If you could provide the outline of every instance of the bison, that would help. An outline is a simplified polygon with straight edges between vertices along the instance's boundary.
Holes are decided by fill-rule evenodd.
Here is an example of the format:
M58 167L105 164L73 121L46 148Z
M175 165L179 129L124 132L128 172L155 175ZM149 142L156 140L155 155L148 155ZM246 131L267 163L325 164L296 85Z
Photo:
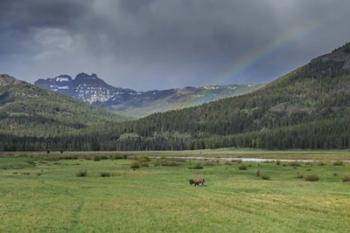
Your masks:
M205 179L203 178L193 178L195 179L190 179L189 182L190 185L198 186L199 185L204 185L205 181Z

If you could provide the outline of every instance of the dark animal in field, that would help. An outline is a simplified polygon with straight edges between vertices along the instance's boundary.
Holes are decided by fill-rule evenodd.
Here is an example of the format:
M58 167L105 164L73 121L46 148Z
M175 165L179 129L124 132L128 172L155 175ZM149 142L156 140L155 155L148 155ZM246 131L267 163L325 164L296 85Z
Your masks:
M203 178L193 178L195 179L190 179L189 182L190 185L198 186L199 185L204 185L205 181L205 179Z

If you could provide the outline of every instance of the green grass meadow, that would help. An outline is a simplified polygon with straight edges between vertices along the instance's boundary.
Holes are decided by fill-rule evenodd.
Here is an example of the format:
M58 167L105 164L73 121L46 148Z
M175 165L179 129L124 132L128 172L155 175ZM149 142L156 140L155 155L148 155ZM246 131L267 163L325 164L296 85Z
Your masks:
M53 159L49 156L13 156L3 155L0 160L0 232L151 232L248 232L276 233L283 232L303 232L307 233L350 232L350 182L343 182L343 178L350 175L350 164L334 164L330 161L309 163L270 163L210 162L178 161L167 158L149 161L135 157L127 159L110 159L106 157L102 159L85 159L81 152L80 157L72 159ZM207 185L198 187L190 186L188 180L194 177L204 177ZM311 175L316 175L320 180L313 183L304 179ZM188 169L200 162L203 169ZM134 170L129 167L136 162L142 166ZM81 171L86 171L86 177L76 176ZM101 173L109 174L102 178Z

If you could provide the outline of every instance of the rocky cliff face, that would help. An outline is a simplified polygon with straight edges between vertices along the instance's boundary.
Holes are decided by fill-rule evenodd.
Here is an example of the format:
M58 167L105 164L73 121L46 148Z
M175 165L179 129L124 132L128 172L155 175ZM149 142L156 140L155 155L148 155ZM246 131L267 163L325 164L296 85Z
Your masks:
M74 79L68 75L61 75L55 78L41 79L35 82L35 85L39 87L64 94L81 100L88 103L92 104L103 103L108 101L114 97L118 96L119 97L114 99L117 101L122 101L128 99L132 96L137 92L129 89L118 88L111 86L106 83L95 74L89 75L85 73L79 73Z

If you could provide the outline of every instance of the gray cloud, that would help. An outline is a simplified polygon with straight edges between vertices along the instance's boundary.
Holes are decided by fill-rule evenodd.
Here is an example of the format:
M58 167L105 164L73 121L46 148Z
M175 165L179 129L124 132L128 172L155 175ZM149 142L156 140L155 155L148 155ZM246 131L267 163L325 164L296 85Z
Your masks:
M177 87L188 85L196 85L224 83L263 82L271 80L288 71L306 62L313 57L329 51L350 40L350 31L346 28L350 18L348 13L350 2L345 0L284 0L175 0L29 0L25 1L15 0L1 0L0 5L0 73L10 73L21 79L30 81L63 73L93 72L114 85L142 89Z

